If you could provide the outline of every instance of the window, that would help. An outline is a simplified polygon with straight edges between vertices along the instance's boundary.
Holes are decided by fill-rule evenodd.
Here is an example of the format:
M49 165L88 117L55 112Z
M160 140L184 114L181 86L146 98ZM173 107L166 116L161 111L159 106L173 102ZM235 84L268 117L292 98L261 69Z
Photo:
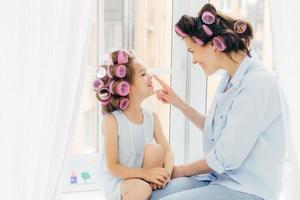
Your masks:
M115 49L123 48L134 50L137 56L149 70L150 72L162 75L162 79L170 83L171 68L172 16L172 1L158 1L120 0L97 0L92 13L92 28L88 44L88 50L87 55L88 59L88 63L85 80L82 93L76 128L71 151L72 155L67 167L67 175L65 183L65 191L75 191L97 189L99 180L97 177L99 151L101 151L101 136L100 139L102 121L101 106L96 99L94 92L91 86L95 76L95 70L97 65L103 63L104 54ZM155 95L145 100L143 106L157 113L161 121L162 127L167 138L169 138L169 119L170 107L163 104L156 100Z

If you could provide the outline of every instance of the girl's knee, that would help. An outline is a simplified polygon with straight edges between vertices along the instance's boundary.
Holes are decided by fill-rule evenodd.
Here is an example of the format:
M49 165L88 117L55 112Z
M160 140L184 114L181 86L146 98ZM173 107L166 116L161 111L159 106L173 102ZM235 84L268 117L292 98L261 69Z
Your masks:
M126 184L122 191L121 190L122 200L149 200L147 199L151 196L152 190L151 186L146 182L140 179L130 179L123 183L123 184L125 183Z
M159 144L146 144L144 148L144 156L147 161L151 163L151 162L158 163L162 163L164 159L164 151L163 147Z

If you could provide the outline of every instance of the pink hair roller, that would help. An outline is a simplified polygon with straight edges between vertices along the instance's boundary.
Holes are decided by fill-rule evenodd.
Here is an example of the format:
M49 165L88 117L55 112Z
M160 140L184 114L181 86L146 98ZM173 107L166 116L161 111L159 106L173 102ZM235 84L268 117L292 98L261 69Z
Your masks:
M126 66L124 65L117 65L119 66L113 65L115 66L108 66L107 71L107 73L108 77L112 79L114 75L115 76L119 78L121 78L125 77L126 73Z
M219 50L217 51L224 51L226 48L226 46L222 37L220 36L215 37L213 38L213 42L214 46Z
M123 64L127 64L128 62L128 55L124 50L119 50L118 55L118 56L117 60L118 64L122 65Z
M215 21L215 16L209 11L204 11L202 14L201 18L204 23L209 25L214 23Z
M178 26L175 26L174 28L176 33L182 37L186 37L188 35L182 31Z
M104 88L100 89L97 93L97 95L101 101L101 102L105 102L109 100L110 100L111 96L111 95L110 91L106 88Z
M119 103L119 107L121 110L125 110L127 108L129 104L129 100L127 98L123 97L121 98L120 99Z
M120 81L118 82L112 81L109 86L109 90L111 94L117 93L117 94L121 96L125 96L129 94L130 86L128 82L123 80L124 81Z
M103 67L105 66L101 66L97 68L96 73L96 77L100 79L106 76L107 72L107 70Z
M116 93L120 95L121 96L125 96L129 94L130 87L129 83L125 81L122 81L118 83L117 84L115 88L116 89Z
M113 85L115 81L113 80L112 80L109 85L109 87L108 87L111 94L114 94L113 89Z
M205 43L203 41L198 38L194 36L192 37L195 42L199 45L201 46Z
M126 73L126 66L124 65L121 65L117 66L117 67L115 71L116 76L120 78L121 78L125 77Z
M93 87L95 91L99 91L104 85L103 81L99 79L96 79L93 83Z
M203 24L202 27L205 33L209 36L213 35L213 32L212 31L207 25Z

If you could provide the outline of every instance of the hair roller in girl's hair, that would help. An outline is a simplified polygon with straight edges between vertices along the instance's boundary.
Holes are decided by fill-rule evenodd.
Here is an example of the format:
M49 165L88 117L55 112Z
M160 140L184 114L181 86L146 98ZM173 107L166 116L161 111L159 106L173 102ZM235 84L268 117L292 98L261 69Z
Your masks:
M111 78L116 77L121 78L125 77L126 73L126 66L124 65L112 65L108 67L107 70L107 74L109 78Z
M128 98L122 97L121 99L120 97L119 103L119 107L121 110L125 110L128 106L129 105L129 101Z
M109 90L111 93L112 94L117 94L121 96L125 96L128 95L130 90L130 86L128 82L123 80L118 80L120 81L112 81L109 86Z

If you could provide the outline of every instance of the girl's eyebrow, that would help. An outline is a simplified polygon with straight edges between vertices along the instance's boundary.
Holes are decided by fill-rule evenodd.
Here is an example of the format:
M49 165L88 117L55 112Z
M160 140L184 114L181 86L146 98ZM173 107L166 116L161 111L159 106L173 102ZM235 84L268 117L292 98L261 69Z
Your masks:
M142 69L140 69L139 73L145 72L147 70L144 68Z

